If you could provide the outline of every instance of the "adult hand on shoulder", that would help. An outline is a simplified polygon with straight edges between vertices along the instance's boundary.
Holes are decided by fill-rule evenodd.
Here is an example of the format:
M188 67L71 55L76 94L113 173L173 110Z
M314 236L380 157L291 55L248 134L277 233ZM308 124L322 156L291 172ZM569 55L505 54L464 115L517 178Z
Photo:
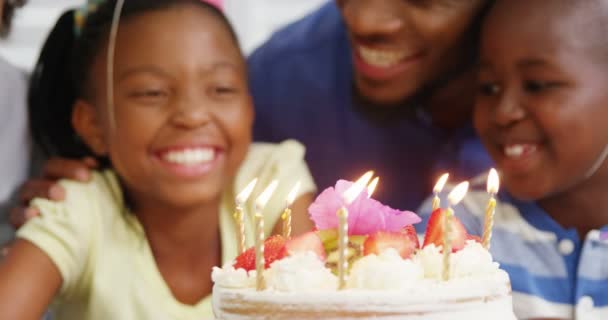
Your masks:
M7 255L8 257L8 253L11 248L12 244L13 243L7 243L9 244L1 245L0 246L0 263L4 260Z
M11 224L17 229L23 225L28 220L39 215L38 209L33 207L29 207L29 202L35 198L44 198L56 201L62 201L65 197L65 190L56 182L61 179L70 179L78 181L87 182L91 177L91 170L97 168L98 164L96 160L89 157L82 159L72 159L55 157L49 159L45 164L42 171L42 176L37 178L33 178L24 183L19 193L17 205L11 210L10 217Z

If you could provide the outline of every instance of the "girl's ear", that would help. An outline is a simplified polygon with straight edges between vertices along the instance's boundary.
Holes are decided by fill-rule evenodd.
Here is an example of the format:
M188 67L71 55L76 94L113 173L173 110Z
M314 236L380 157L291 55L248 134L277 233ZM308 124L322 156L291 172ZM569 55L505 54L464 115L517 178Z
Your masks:
M79 98L74 105L72 115L72 126L88 147L98 156L107 156L108 148L106 137L103 133L103 126L99 115L93 105Z

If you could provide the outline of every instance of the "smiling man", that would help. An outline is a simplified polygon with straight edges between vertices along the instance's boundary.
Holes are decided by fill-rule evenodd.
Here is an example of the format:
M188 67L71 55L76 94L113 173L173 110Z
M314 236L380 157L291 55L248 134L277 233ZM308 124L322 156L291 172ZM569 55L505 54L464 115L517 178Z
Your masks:
M374 169L382 179L377 196L387 203L402 208L416 208L430 190L440 170L448 170L455 176L471 176L487 168L489 162L468 126L475 87L471 71L476 59L474 52L479 18L490 1L478 0L340 0L331 1L310 15L278 32L249 58L250 77L257 115L254 135L257 140L277 141L293 137L307 146L307 160L319 187L331 186L337 178L353 178L368 169Z

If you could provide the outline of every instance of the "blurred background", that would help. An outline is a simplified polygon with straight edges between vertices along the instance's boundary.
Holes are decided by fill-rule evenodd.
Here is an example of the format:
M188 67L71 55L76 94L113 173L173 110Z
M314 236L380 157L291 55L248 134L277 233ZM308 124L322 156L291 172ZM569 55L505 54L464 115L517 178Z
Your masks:
M299 18L319 7L322 3L334 0L224 0L225 10L236 30L241 42L242 47L246 54L250 53L270 36L274 30ZM82 5L86 0L28 0L27 5L18 11L15 19L11 36L7 39L0 42L0 55L15 65L29 71L37 59L40 48L53 24L62 12L69 8Z

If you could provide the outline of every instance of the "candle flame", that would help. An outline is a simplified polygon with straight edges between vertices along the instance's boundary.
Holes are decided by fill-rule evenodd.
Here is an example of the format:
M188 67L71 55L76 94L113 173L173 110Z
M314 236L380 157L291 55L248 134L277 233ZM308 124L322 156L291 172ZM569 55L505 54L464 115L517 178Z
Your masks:
M263 209L269 200L278 185L278 181L277 180L273 180L266 188L262 193L257 199L256 202L256 209L261 210Z
M297 193L299 190L301 186L301 181L298 181L294 186L289 193L287 197L287 207L291 206L295 200Z
M433 191L435 194L439 194L443 189L449 177L449 173L445 173L439 178L433 189Z
M371 198L377 187L379 181L379 177L376 177L371 181L367 187L367 189L368 197Z
M487 187L487 192L493 195L497 194L499 189L499 177L497 172L493 167L488 174Z
M459 184L450 192L448 196L448 200L451 206L457 205L465 196L468 190L469 184L468 180Z
M259 179L255 178L237 195L236 199L237 205L241 205L242 206L247 200L251 194L258 180Z
M368 171L362 176L349 188L344 192L343 197L347 205L353 202L366 187L368 183L373 176L374 172L372 171Z

